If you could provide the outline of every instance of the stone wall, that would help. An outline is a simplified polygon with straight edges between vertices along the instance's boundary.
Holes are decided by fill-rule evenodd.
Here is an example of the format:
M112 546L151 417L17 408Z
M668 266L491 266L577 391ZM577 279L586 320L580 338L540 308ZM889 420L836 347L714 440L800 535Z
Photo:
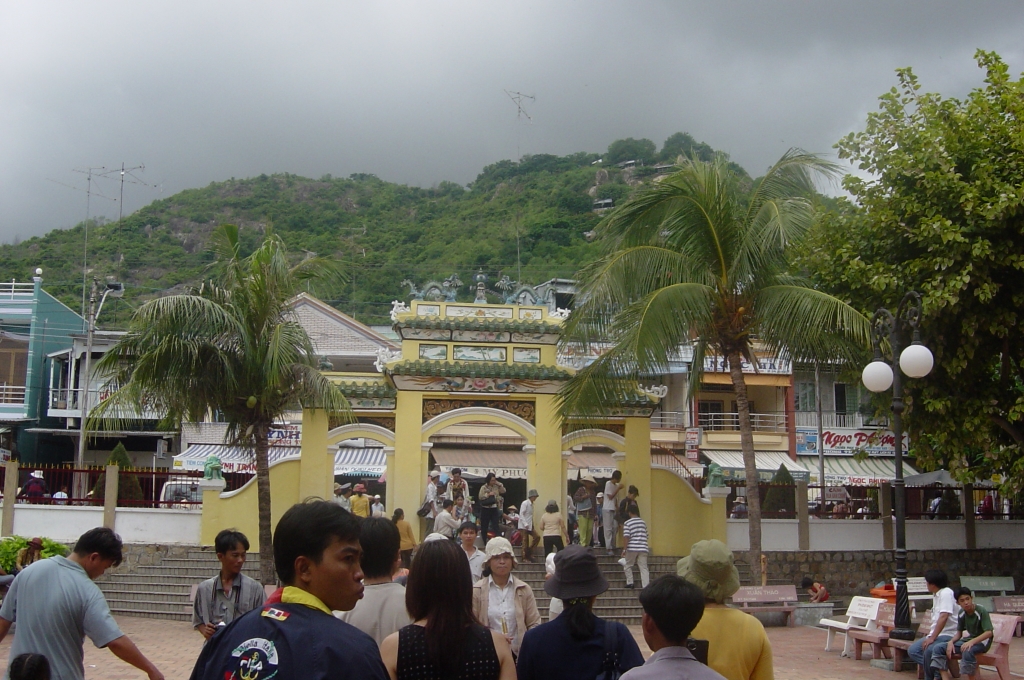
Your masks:
M798 584L804 575L826 584L832 593L845 596L864 595L879 582L889 580L894 577L895 559L893 551L765 551L768 561L768 582ZM944 570L949 576L951 586L958 587L960 576L1013 576L1018 589L1024 584L1024 549L986 549L982 550L925 550L907 551L908 576L922 576L926 570L935 568ZM736 557L749 563L748 554L736 552ZM761 573L758 568L750 570L755 574Z
M111 573L134 573L138 566L160 565L165 558L187 558L190 550L197 550L199 546L194 546L171 544L167 545L151 544L124 544L122 549L123 559L121 566L111 570Z

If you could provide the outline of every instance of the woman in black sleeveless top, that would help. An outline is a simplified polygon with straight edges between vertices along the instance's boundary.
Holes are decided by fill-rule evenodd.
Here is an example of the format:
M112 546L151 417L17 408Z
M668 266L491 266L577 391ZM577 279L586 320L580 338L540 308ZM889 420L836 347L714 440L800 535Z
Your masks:
M409 574L406 593L406 606L414 623L387 637L381 645L381 654L392 680L516 680L516 672L513 658L508 643L503 636L484 627L474 618L472 602L472 576L464 553L454 542L438 540L422 543L416 555Z

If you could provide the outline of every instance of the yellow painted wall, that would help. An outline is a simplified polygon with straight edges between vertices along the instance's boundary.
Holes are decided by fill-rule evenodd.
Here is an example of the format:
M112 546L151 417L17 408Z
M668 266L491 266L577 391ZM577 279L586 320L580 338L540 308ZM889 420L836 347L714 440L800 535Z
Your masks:
M639 492L638 503L640 509L641 517L649 517L653 499L651 477L650 418L630 417L625 419L625 457L620 464L620 468L623 474L623 481L627 490L630 485L636 486ZM616 499L617 503L625 498L625 494L621 490Z
M422 538L423 523L414 513L422 506L426 487L428 454L421 446L421 428L423 392L399 391L397 395L395 449L394 457L389 456L388 462L394 465L388 469L388 487L394 486L393 492L388 491L395 504L388 509L402 508L414 531L418 538Z
M695 542L712 538L727 542L725 498L715 498L708 502L701 498L690 484L668 470L651 469L651 509L648 516L650 541L652 553L656 555L686 556Z
M528 486L538 490L541 508L547 504L549 500L555 500L564 516L567 484L561 441L561 422L555 403L555 395L536 394L536 451L528 456Z
M223 497L218 491L205 491L203 499L201 541L202 545L212 545L218 532L227 528L234 528L246 535L250 542L250 551L256 553L259 549L257 491L256 480L254 476L248 483L227 497ZM273 529L285 511L299 500L301 461L292 459L273 464L270 468L272 520Z

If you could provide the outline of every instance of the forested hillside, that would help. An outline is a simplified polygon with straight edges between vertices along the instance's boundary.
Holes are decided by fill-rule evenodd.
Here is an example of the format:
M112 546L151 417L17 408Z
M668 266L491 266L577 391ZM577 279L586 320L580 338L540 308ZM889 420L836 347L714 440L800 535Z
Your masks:
M520 162L502 161L486 167L468 188L448 181L427 189L389 183L372 175L311 179L283 173L219 182L157 201L116 223L91 224L88 233L89 276L116 276L127 285L124 301L109 302L102 315L105 327L123 325L136 301L198 282L212 259L206 242L216 224L237 223L248 241L254 245L268 225L280 235L298 259L304 251L337 257L347 264L351 283L331 296L333 305L367 323L385 323L392 299L406 299L408 292L400 283L407 278L419 284L457 273L466 284L460 297L469 298L472 275L480 268L494 281L503 274L533 285L553 277L570 277L597 252L586 236L601 219L592 209L594 199L624 200L636 186L656 175L655 165L673 162L681 152L708 159L715 151L682 132L667 139L659 153L652 141L630 139L614 141L606 154L580 153L563 157L542 154L523 157ZM81 305L85 224L0 248L0 278L26 280L37 266L44 269L45 288L78 311ZM642 167L619 169L613 163L634 159L645 163Z

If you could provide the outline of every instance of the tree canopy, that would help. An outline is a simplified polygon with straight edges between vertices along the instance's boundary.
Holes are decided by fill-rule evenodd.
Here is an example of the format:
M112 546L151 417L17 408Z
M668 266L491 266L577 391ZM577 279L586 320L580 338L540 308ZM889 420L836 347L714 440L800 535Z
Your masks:
M882 305L893 309L907 289L923 294L922 341L935 353L935 369L924 379L903 381L908 407L906 422L913 436L913 453L924 469L948 468L965 480L994 473L1004 474L1010 491L1024 488L1024 348L1018 334L1024 302L1024 80L1011 78L1004 62L995 53L980 51L975 55L986 82L961 100L923 91L911 68L897 70L898 86L881 96L879 110L868 114L865 130L844 137L837 146L841 158L848 159L868 176L848 176L843 184L854 200L843 202L823 220L803 265L820 284L869 314Z

